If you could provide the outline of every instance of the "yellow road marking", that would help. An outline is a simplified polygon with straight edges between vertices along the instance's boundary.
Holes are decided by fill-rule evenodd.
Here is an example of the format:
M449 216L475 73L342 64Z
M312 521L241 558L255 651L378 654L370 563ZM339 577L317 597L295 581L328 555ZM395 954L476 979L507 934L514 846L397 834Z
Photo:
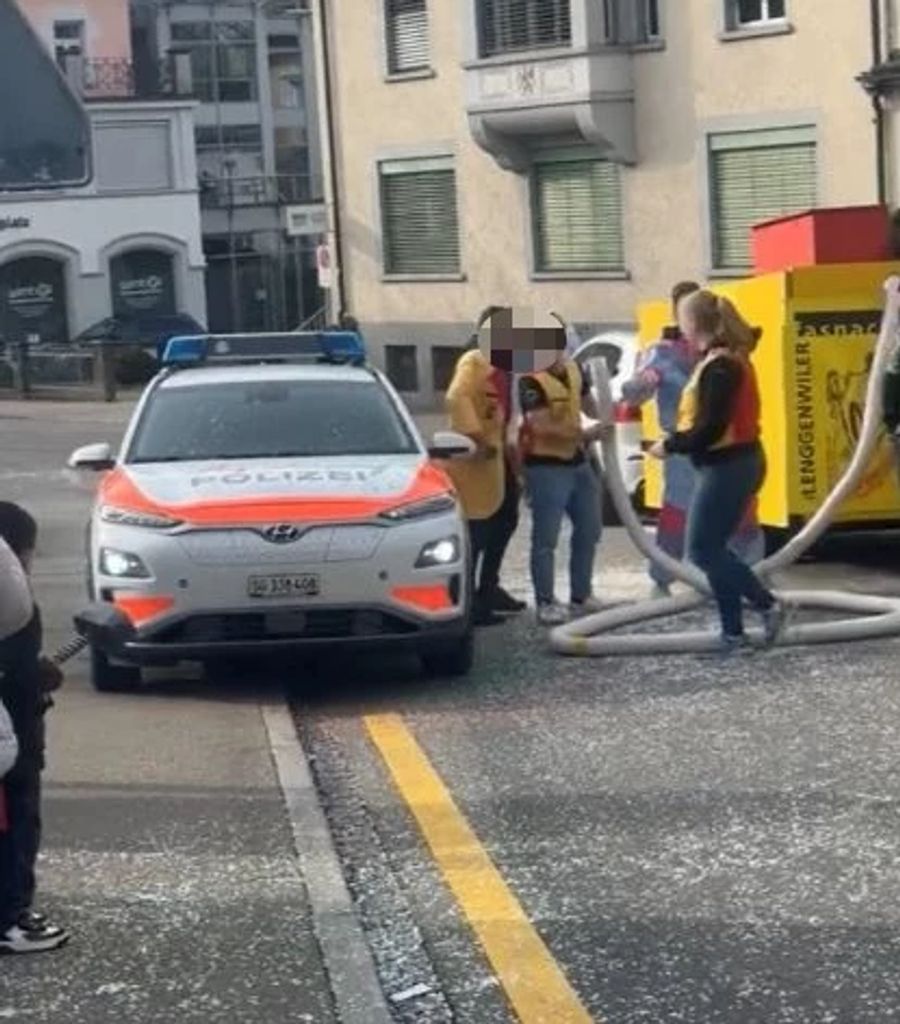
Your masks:
M367 716L364 721L370 736L387 765L402 796L413 813L447 883L479 939L498 978L522 1024L597 1024L586 1010L459 809L428 758L398 714Z

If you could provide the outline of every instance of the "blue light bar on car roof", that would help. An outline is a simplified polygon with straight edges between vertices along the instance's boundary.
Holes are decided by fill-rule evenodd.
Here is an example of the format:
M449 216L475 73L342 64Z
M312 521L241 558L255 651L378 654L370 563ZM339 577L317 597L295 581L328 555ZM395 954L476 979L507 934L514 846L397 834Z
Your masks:
M365 362L365 347L359 334L352 332L327 331L256 334L230 334L185 336L173 337L167 343L162 360L163 365L171 367L216 364L290 362L318 362L359 365Z

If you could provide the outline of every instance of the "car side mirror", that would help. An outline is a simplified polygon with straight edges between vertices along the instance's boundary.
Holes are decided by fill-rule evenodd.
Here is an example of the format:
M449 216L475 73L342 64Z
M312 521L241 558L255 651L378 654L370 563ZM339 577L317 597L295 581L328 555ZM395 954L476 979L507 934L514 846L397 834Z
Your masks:
M82 447L73 452L69 459L67 464L70 469L100 472L112 469L116 463L111 446L107 443L97 443Z
M429 458L446 460L471 458L476 454L477 448L474 442L464 435L454 431L440 431L434 434L431 445L428 450Z

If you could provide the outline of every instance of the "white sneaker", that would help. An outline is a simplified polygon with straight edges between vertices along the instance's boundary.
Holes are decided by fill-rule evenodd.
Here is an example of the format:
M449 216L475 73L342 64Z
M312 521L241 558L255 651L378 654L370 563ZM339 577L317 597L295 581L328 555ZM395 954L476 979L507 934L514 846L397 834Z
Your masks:
M537 620L541 625L553 627L566 623L569 618L566 608L557 602L550 602L552 603L542 604L537 607Z
M18 925L14 925L0 935L0 954L28 954L52 951L65 945L69 938L68 933L61 929L55 928L49 928L29 930L24 929Z
M605 605L597 598L591 595L583 601L579 602L571 602L569 607L571 615L576 618L599 612L605 610Z

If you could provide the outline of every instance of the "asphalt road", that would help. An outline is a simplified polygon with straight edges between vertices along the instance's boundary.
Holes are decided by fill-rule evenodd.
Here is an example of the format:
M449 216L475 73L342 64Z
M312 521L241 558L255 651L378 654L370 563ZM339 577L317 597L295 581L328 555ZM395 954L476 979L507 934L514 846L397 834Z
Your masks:
M430 1024L690 1022L694 1024L878 1024L900 1018L900 879L898 643L776 652L726 664L698 658L580 661L554 658L529 615L479 634L477 670L467 681L425 682L411 663L339 660L210 687L177 672L138 697L98 697L77 667L53 720L44 901L77 927L76 942L58 958L0 966L0 1017L31 1021L334 1020L302 880L298 878L257 704L286 690L357 911L396 1020ZM95 406L0 406L2 495L27 503L44 527L37 582L55 638L81 595L81 535L88 496L75 492L59 470L70 447L117 434L122 410ZM785 582L900 594L900 543L881 538L835 540ZM598 567L597 592L610 598L637 597L646 587L642 568L621 532L608 532ZM510 588L527 595L525 524L507 563ZM544 979L559 970L557 1010L542 1011L529 978Z

